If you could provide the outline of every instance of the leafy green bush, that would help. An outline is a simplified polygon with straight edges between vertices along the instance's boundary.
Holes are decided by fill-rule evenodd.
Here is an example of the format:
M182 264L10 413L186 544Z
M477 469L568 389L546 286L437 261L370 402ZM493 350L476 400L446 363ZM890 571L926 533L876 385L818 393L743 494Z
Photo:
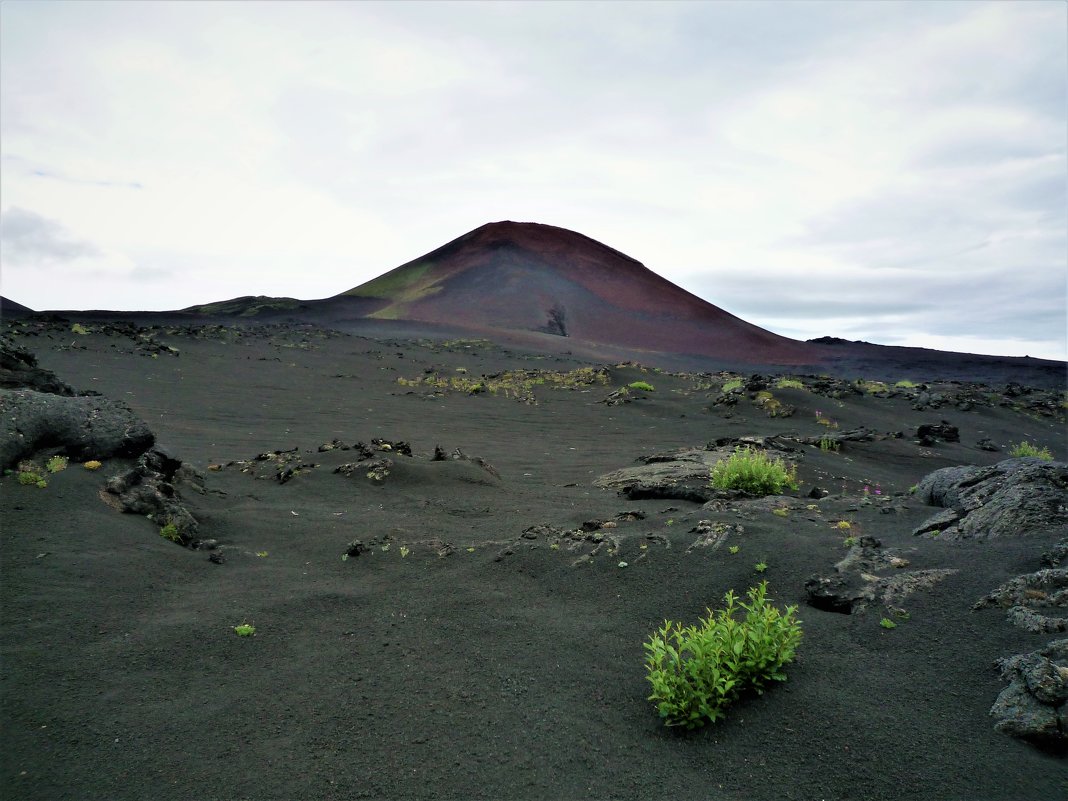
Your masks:
M782 667L791 661L802 636L800 624L795 615L797 606L790 606L783 612L767 603L765 581L747 591L748 602L738 602L732 590L724 598L726 607L701 619L692 627L667 620L645 643L647 678L654 690L649 697L668 726L684 726L691 729L717 720L724 715L724 708L747 689L762 693L768 682L786 680ZM735 617L743 609L745 618Z
M78 335L87 335L91 332L79 323L72 324L71 331Z
M804 385L800 380L786 378L782 378L776 383L776 388L781 389L804 389Z
M723 393L728 393L737 389L741 389L743 385L742 379L732 379L723 384L721 391Z
M918 384L906 379L896 382L894 386L897 388L906 389L916 388Z
M46 464L46 468L49 473L56 473L65 469L68 465L68 461L67 457L56 455L49 459Z
M712 486L717 489L734 489L755 495L781 495L784 489L797 489L794 467L786 465L781 459L769 457L766 453L738 447L730 457L717 463L712 470L711 479Z
M644 381L635 381L628 385L629 389L650 392L655 391L655 388L650 384Z
M254 635L256 630L255 626L248 623L243 623L233 627L234 632L240 637L250 637Z
M1009 454L1014 457L1035 457L1045 461L1053 461L1053 456L1049 448L1035 446L1028 442L1024 441L1010 447Z

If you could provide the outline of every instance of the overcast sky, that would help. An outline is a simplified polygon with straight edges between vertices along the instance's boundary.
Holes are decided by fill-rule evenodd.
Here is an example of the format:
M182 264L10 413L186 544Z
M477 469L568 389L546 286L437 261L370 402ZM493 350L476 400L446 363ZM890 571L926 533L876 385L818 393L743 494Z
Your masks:
M1062 2L391 2L7 2L0 6L0 251L3 295L34 308L170 309L250 294L321 298L347 290L491 220L536 221L576 230L633 256L658 273L722 308L778 333L802 339L823 335L973 352L1065 358L1068 225L1066 146L1068 142L1068 6Z

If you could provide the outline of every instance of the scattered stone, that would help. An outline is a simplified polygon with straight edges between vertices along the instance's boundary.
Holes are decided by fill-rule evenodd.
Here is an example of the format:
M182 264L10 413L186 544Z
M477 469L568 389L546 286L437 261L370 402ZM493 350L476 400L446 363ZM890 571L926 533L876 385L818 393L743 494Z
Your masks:
M701 520L689 532L699 535L685 551L690 554L695 548L708 548L714 551L719 549L726 541L731 534L739 535L743 534L745 530L743 526L736 524Z
M946 507L947 512L940 512L915 529L913 534L925 534L937 530L943 539L986 539L1001 536L1019 536L1033 533L1068 534L1068 463L1043 461L1035 458L1007 459L989 467L964 466L943 468L928 475L917 486L915 497L924 503Z
M225 467L236 467L243 473L249 474L255 479L273 479L282 484L303 473L319 467L318 463L305 463L297 447L289 449L264 452L249 460L240 460L228 463Z
M1068 638L1051 642L1040 650L999 660L995 664L1001 676L1010 683L999 695L990 711L991 716L995 718L995 729L1061 755L1068 753Z
M634 399L626 388L621 388L612 392L599 402L609 406L614 406L631 403Z
M976 443L976 447L981 450L991 452L996 452L1000 450L998 446L989 438L983 438Z
M605 489L615 489L623 496L632 500L651 499L678 499L703 504L723 494L711 487L711 470L715 464L731 455L737 445L768 448L775 447L769 439L760 438L732 439L718 441L703 448L691 448L639 457L640 466L619 469L598 477L594 482L595 486ZM734 498L738 493L726 493Z
M74 396L75 392L70 386L58 379L54 373L38 366L36 356L17 345L6 337L0 337L0 389L29 389L37 392L67 396Z
M469 456L463 452L460 448L456 448L450 453L446 455L444 450L439 446L435 446L435 453L432 461L442 461L446 460L463 461L473 463L499 480L501 479L499 472L487 461L483 458L478 456Z
M1041 557L1041 563L1051 567L1057 567L1068 559L1068 540L1063 540L1053 546L1050 551L1043 553Z
M381 483L389 476L391 471L394 466L394 462L390 458L383 457L374 460L364 466L367 478L377 483Z
M411 447L409 443L402 441L392 441L379 438L373 438L371 444L375 450L380 451L395 453L411 457L413 456ZM361 443L357 443L356 449L367 448Z
M790 441L818 447L826 447L825 443L829 443L833 450L839 450L844 442L867 442L892 438L898 438L897 434L878 435L865 427L859 427L848 431L828 431L817 436L791 437Z
M323 443L318 448L318 452L328 452L334 450L350 450L350 447L346 445L339 439L335 439L328 443Z
M1031 633L1053 633L1068 631L1068 568L1051 568L1016 577L1005 583L974 605L973 609L993 607L1007 608L1009 621ZM1060 615L1047 614L1055 610L1063 610Z
M908 566L908 561L882 549L882 543L875 537L864 536L852 547L844 558L835 565L833 576L813 576L806 581L805 586L809 605L821 610L849 614L862 612L876 601L888 609L896 609L901 613L900 605L907 597L917 591L930 588L958 570L952 569L938 569L911 571L889 576L878 576L876 572L888 569L896 571Z
M808 604L814 608L829 612L849 614L862 610L875 599L871 583L861 578L859 574L839 574L827 577L812 576L805 583L804 588L808 596Z
M178 541L183 545L192 545L197 542L198 522L184 505L178 488L183 487L204 495L204 476L161 447L157 446L142 455L133 470L108 480L103 498L124 512L143 515L151 519L159 526L174 525L177 530Z
M347 547L345 553L349 557L357 557L364 552L365 548L363 541L358 539L350 542Z
M944 420L937 424L924 424L919 426L917 430L917 437L921 446L928 447L933 446L937 441L950 442L960 442L960 437L958 428Z

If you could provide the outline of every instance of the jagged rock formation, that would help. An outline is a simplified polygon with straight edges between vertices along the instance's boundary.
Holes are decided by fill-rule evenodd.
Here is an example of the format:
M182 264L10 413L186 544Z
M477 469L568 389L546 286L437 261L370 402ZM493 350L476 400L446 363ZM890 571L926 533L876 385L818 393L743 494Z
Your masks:
M1026 458L1005 460L989 467L962 466L942 468L931 473L920 482L915 493L918 499L928 504L945 507L945 511L936 514L914 530L917 535L932 535L952 539L984 539L1002 536L1018 536L1033 533L1068 534L1068 463Z
M122 511L146 516L161 527L172 525L176 528L174 540L184 545L195 545L198 540L199 524L183 503L180 486L204 495L204 476L164 449L157 447L141 455L136 467L122 475L111 478L107 484L105 498Z
M995 727L998 731L1027 740L1038 746L1063 754L1068 750L1068 639L1062 639L1050 643L1040 650L999 660L995 664L1004 679L1010 682L998 697L990 712L996 720Z

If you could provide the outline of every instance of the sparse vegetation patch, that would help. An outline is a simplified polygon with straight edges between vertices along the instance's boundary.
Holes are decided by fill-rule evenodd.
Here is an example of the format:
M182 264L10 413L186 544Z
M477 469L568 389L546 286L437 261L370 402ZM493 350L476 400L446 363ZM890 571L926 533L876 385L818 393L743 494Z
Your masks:
M1050 450L1045 447L1038 447L1026 441L1023 441L1010 447L1009 452L1011 456L1019 458L1026 457L1032 457L1040 459L1044 461L1052 461L1054 457Z
M650 696L666 725L695 728L723 717L725 707L748 689L761 694L769 682L786 680L782 668L792 660L802 636L800 623L796 618L796 605L781 611L770 604L766 596L767 582L747 591L748 602L738 602L733 590L725 594L725 607L690 626L667 620L645 643L647 679L654 690Z
M754 495L781 495L785 489L797 489L795 470L793 466L788 466L782 459L770 457L764 452L738 447L732 455L716 464L712 471L711 480L713 488L725 490L738 490Z

